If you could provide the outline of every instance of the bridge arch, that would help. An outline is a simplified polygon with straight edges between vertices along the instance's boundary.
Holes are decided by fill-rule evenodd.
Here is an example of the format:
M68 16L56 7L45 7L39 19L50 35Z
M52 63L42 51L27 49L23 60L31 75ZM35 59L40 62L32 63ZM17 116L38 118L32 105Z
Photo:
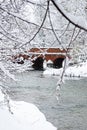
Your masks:
M53 62L53 68L62 68L63 66L63 62L65 58L64 56L60 57L57 57Z
M33 61L33 63L32 67L36 70L43 70L45 68L43 66L44 60L47 60L42 57L38 57L37 59ZM64 56L57 56L53 61L53 68L58 68L58 69L63 67L63 62L66 57Z
M37 59L33 61L33 63L32 67L36 70L43 70L43 64L44 60L43 57L38 57Z

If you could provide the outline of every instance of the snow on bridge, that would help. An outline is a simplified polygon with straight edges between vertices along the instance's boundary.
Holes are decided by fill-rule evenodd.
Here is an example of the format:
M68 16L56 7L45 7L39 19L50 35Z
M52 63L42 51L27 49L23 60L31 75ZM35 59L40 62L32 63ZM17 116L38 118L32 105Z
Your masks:
M32 67L37 70L41 69L42 71L43 67L44 60L48 63L50 59L51 63L51 67L52 66L55 68L61 68L62 67L62 63L63 61L66 57L66 55L69 59L70 57L66 50L65 49L55 48L31 48L30 50L25 53L27 54L20 54L17 56L15 57L20 57L18 58L22 57L24 61L26 58L27 60L31 58L33 63ZM19 62L20 64L24 62ZM66 54L67 52L67 56Z

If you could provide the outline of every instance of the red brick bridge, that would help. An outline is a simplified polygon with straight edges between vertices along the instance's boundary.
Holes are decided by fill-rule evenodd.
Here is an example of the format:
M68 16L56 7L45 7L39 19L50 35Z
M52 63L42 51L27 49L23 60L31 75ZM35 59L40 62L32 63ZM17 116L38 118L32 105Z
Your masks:
M25 62L24 61L26 58L27 60L31 58L33 63L32 67L37 70L42 70L43 68L43 63L45 59L48 64L49 59L50 60L54 63L51 65L55 68L61 68L62 67L62 63L63 61L66 57L66 50L65 49L53 48L31 48L28 52L27 50L27 54L20 54L16 56L15 55L15 60L18 56L19 58L22 57L23 59L24 60L19 62L20 64ZM70 58L69 54L68 57L69 58Z

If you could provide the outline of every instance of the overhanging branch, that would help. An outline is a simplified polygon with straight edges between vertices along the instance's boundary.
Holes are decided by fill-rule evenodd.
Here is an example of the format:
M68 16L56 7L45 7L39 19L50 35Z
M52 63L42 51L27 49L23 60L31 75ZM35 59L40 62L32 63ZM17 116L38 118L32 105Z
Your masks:
M65 20L66 18L70 23L78 28L83 29L81 30L87 31L87 29L83 27L82 26L77 24L73 21L63 12L55 1L56 0L51 0L51 1L56 8L61 14L64 18L65 16Z

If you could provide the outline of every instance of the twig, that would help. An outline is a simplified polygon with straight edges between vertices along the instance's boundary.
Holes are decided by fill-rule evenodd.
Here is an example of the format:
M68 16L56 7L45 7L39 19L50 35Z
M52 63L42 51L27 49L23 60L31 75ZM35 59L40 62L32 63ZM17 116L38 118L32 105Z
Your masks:
M78 33L76 35L72 41L72 42L75 41L81 31L81 29L79 29Z
M70 24L70 22L68 22L67 26L63 33L61 34L60 38L64 35L68 28Z

